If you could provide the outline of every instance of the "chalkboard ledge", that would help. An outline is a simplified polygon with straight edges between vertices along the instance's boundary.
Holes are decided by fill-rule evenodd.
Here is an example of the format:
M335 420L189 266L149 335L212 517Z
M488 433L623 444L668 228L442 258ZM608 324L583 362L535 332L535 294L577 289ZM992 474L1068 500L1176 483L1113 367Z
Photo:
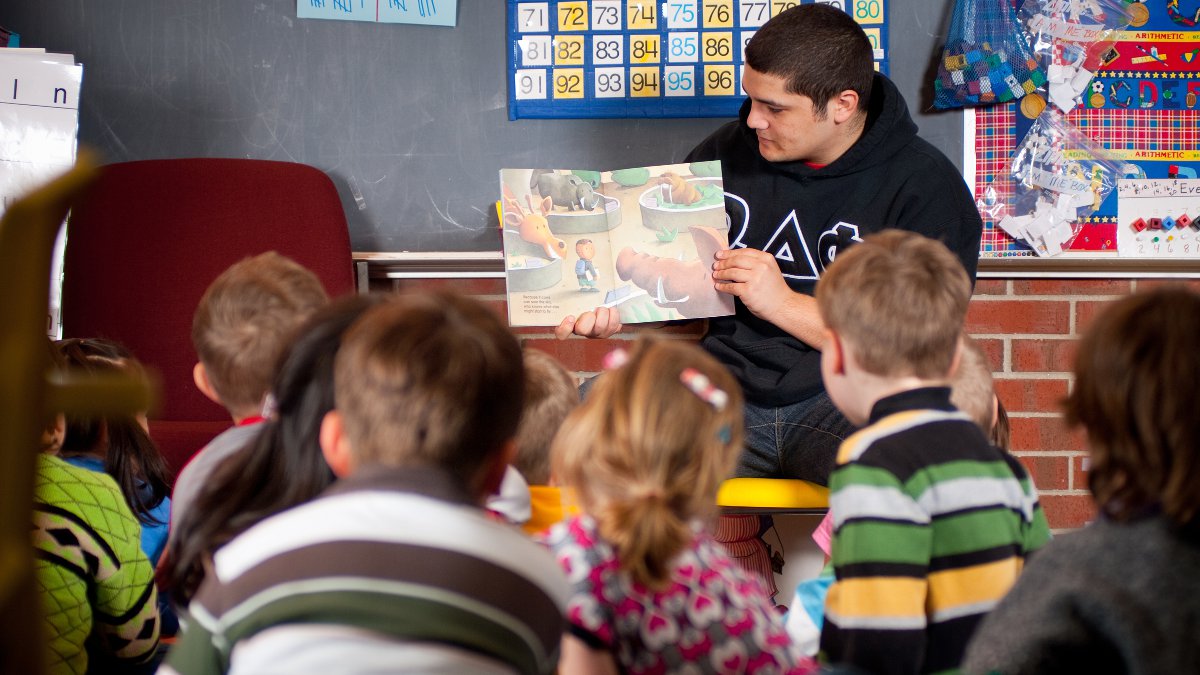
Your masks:
M505 274L504 260L502 251L486 251L482 252L354 252L353 256L359 289L368 289L371 280L402 279L475 278L503 278Z
M978 278L1200 278L1200 259L1141 259L1112 256L1098 259L1095 255L1078 256L1065 255L1049 258L1023 257L1015 258L980 258L978 265ZM505 274L503 253L499 251L478 252L355 252L353 256L359 289L369 289L371 280L459 278L503 278Z
M1059 256L1044 258L1033 257L979 258L977 278L1098 278L1103 279L1126 278L1200 278L1200 259L1168 259L1122 258L1113 253L1099 257L1094 253L1079 254L1065 253Z

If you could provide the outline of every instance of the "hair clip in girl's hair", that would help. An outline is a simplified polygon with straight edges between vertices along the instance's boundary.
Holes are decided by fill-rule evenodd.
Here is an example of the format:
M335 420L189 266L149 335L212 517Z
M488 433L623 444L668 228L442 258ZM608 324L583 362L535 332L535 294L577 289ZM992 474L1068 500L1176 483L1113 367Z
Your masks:
M622 348L616 348L608 353L604 358L602 364L606 370L614 370L619 368L629 361L629 357L627 351Z
M732 433L730 425L726 424L721 427L718 431L717 437L722 443L729 444L732 440Z
M728 394L714 385L708 377L694 368L689 367L682 371L680 377L681 382L700 398L718 411L723 410L728 402Z

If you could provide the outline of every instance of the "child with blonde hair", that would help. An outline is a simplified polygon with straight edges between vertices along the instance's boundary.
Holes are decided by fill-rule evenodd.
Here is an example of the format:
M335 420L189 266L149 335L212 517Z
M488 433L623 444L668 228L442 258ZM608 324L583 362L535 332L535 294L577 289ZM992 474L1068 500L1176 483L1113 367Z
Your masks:
M781 622L760 582L736 565L704 527L715 515L716 493L721 482L730 475L742 444L741 394L731 374L698 347L684 342L642 339L629 351L609 354L609 371L599 378L585 402L568 417L552 446L553 474L573 491L583 513L552 527L545 539L573 584L561 664L564 672L802 672L812 665L795 654Z
M961 338L961 357L958 367L951 379L951 403L970 416L996 446L1003 450L1008 450L1008 424L1006 411L995 391L991 363L981 345L964 332Z

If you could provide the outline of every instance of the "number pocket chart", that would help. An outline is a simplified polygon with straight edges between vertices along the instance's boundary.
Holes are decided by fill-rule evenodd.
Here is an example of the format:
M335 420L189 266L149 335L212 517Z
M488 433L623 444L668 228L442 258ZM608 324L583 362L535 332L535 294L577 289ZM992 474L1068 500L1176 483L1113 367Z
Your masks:
M796 5L822 2L846 11L862 25L873 45L877 70L888 72L887 0L556 0L547 1L507 0L509 118L734 117L744 97L741 85L745 46L757 30L772 17Z

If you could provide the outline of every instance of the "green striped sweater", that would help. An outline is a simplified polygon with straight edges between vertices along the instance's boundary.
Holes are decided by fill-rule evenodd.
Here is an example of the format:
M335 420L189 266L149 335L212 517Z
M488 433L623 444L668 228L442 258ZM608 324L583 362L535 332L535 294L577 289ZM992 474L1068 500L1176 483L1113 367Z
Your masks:
M956 672L969 639L978 624L1014 583L1027 555L1046 543L1050 533L1030 479L1016 459L989 444L978 427L949 403L949 388L921 388L886 397L875 404L868 426L844 441L830 483L830 508L835 523L831 557L837 579L829 591L821 643L822 658L828 662L851 664L873 673L923 673Z

